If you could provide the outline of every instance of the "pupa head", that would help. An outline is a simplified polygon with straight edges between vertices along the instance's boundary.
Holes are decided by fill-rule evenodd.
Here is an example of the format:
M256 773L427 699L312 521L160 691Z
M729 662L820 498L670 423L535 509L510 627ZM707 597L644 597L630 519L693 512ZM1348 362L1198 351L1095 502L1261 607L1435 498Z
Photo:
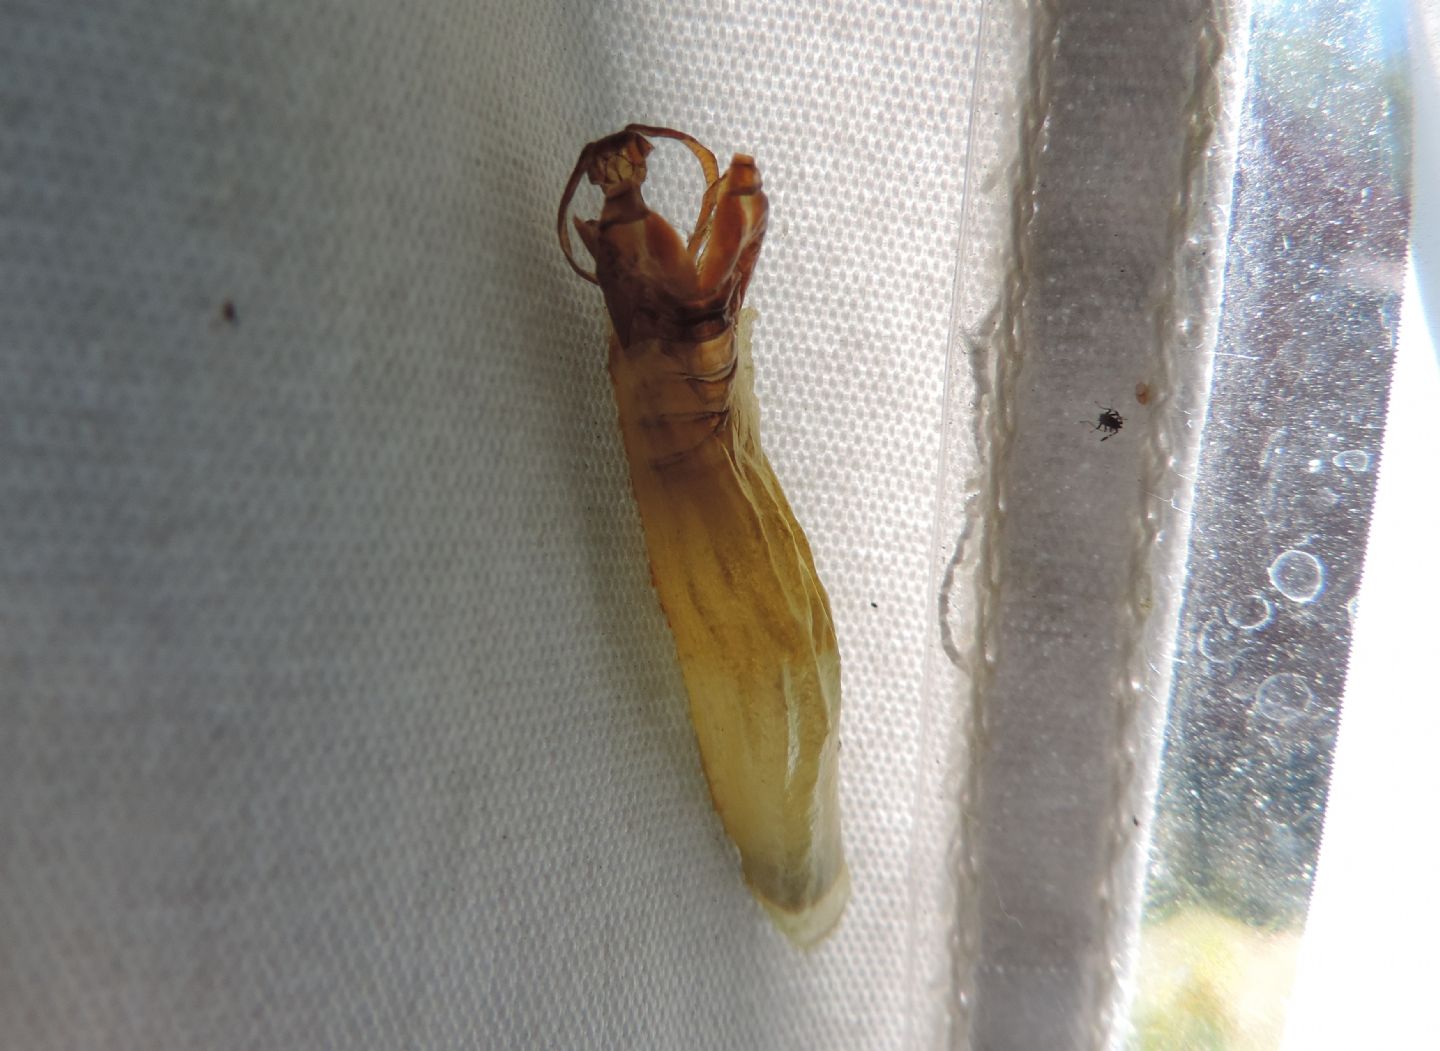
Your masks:
M584 165L588 181L600 188L607 198L643 184L647 174L646 158L653 149L652 144L641 134L627 129L591 143L585 149Z

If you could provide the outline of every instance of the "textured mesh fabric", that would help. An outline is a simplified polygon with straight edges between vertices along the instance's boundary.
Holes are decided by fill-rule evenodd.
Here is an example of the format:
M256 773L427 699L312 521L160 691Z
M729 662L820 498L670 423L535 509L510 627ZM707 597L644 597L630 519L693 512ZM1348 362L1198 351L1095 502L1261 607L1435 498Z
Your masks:
M932 615L932 539L955 261L979 41L979 2L901 10L873 4L243 3L184 5L132 0L104 5L0 4L0 662L4 725L0 738L0 1045L25 1049L239 1047L898 1048L943 1008L944 993L917 977L944 972L946 924L918 894L944 867L949 837L921 802L935 729L921 704ZM845 662L842 791L855 896L838 935L810 956L796 955L751 901L705 793L668 635L650 587L604 371L601 300L566 269L553 237L554 206L579 146L632 120L667 124L760 160L774 217L750 300L760 310L755 349L766 442L830 590ZM687 156L657 156L658 208L683 221L698 191Z
M1186 479L1202 414L1237 45L1222 31L1246 5L1109 1L893 3L277 3L51 5L0 0L0 1028L0 1048L738 1048L1101 1047L1121 1002L1185 534ZM553 235L556 203L581 145L633 121L683 128L717 151L756 155L772 221L748 302L759 310L754 349L766 449L807 532L833 604L844 667L841 793L854 896L838 933L809 955L793 951L746 892L702 779L673 648L650 584L605 370L601 296L567 269ZM684 227L701 191L691 157L665 142L652 158L652 205ZM1144 384L1157 391L1104 446L1081 419Z
M1221 4L1078 1L1038 5L1019 183L1034 190L1016 201L1018 259L1003 314L996 439L989 576L999 584L983 600L989 663L980 695L972 844L979 917L972 1047L1072 1051L1119 1046L1144 855L1150 833L1153 786L1185 572L1199 425L1204 416L1227 217L1235 131L1228 119L1244 13Z

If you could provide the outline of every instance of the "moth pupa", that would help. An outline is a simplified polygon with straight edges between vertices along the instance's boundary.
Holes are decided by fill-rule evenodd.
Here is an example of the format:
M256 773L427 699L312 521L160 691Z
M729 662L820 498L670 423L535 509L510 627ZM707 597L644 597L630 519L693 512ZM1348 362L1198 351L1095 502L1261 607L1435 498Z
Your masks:
M761 447L748 328L741 309L766 230L768 204L754 159L738 153L722 175L713 154L690 136L670 129L632 125L584 147L559 205L558 236L570 266L602 289L611 324L608 364L631 481L644 531L653 582L673 635L710 795L728 834L738 848L745 881L779 928L796 944L808 948L834 929L850 895L842 844L838 792L840 661L829 601L814 564L810 546ZM694 232L686 243L644 200L641 190L652 145L648 137L668 137L684 143L699 161L707 182ZM592 274L575 262L568 233L569 204L583 175L604 192L599 220L573 222L596 267Z

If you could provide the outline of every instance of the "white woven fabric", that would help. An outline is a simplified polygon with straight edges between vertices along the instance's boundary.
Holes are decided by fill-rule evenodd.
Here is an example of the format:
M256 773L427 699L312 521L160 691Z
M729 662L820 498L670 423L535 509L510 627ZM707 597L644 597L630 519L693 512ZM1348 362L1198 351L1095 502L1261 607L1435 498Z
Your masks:
M1122 993L1185 526L1184 476L1201 402L1225 199L1225 12L1245 4L1109 2L832 3L284 2L37 4L0 0L0 920L0 1048L287 1048L846 1049L1100 1047ZM754 348L766 449L808 534L834 607L844 669L842 801L854 896L838 933L811 954L796 953L747 894L703 782L670 637L651 588L606 377L601 295L570 273L553 235L557 200L581 146L632 121L682 128L716 150L757 156L772 220L748 302L760 311ZM663 142L652 159L652 204L684 226L701 191L689 154ZM1137 386L1124 438L1101 446L1080 418Z
M0 691L0 1046L20 1048L899 1048L943 1011L947 993L916 978L945 971L946 924L918 894L943 869L949 837L917 802L932 777L922 679L933 619L932 540L951 301L982 5L646 3L129 3L0 5ZM702 781L669 638L650 587L605 376L601 299L566 269L552 234L556 199L581 144L633 121L668 124L760 161L774 216L750 300L760 311L755 347L767 448L810 539L833 602L844 657L843 800L855 896L838 935L810 956L798 955L773 931L745 890ZM660 209L686 219L699 186L678 148L656 159Z
M1034 188L1029 202L1017 199L1018 255L999 335L1005 349L996 384L1003 392L996 440L989 577L996 585L982 600L989 663L979 702L971 844L980 917L971 1040L986 1051L1078 1051L1121 1046L1128 964L1133 944L1180 597L1184 588L1198 426L1204 416L1234 151L1230 113L1244 5L1077 0L1039 5L1020 185Z

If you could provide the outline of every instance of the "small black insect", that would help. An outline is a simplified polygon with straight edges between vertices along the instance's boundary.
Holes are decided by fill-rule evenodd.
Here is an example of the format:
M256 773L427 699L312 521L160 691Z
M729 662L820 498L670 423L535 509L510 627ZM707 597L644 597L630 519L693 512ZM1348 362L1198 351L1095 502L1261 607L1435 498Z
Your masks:
M1124 424L1124 418L1113 408L1102 406L1097 422L1093 425L1094 429L1105 432L1102 442L1120 431Z
M233 301L227 298L221 305L220 315L222 320L230 325L234 325L238 324L238 311Z

